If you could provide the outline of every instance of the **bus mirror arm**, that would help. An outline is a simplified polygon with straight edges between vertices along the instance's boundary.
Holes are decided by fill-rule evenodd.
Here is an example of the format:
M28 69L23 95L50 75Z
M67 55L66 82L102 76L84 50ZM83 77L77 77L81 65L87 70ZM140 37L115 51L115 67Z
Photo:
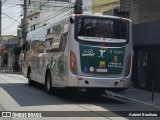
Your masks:
M74 18L71 17L70 19L70 23L72 23L73 25L74 21Z

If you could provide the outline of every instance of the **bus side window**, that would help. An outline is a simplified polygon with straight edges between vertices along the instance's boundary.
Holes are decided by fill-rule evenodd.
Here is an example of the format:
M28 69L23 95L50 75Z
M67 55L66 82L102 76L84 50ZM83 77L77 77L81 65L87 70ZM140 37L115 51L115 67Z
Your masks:
M39 41L37 45L37 49L39 53L43 53L45 49L46 44L45 41Z
M60 51L62 51L62 53L65 49L67 41L68 35L68 23L65 23L63 30L61 39L60 44Z
M34 41L31 41L31 47L29 48L34 49L35 49L36 45L36 40L32 40Z

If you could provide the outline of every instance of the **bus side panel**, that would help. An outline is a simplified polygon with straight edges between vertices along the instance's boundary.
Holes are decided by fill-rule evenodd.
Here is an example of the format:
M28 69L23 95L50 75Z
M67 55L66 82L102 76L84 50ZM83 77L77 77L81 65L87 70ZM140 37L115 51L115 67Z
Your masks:
M132 42L130 45L126 46L126 53L124 61L124 68L123 66L124 70L123 68L123 74L125 78L124 85L124 87L128 87L126 86L130 87L131 80L132 66L133 50L132 49ZM127 68L127 64L128 60L127 62L129 56L131 56L131 61L130 68L129 75L125 76L126 72L125 74ZM128 53L128 51L129 51L129 52Z
M37 81L37 57L38 55L36 51L35 53L31 54L29 61L29 63L31 70L31 79L35 81Z
M22 68L23 76L27 78L28 76L27 75L29 63L29 56L28 52L26 53L25 53L24 57L22 63L23 61L22 66Z
M45 56L44 58L44 53L39 53L38 55L37 62L38 66L37 64L37 82L44 84L45 84L45 74L46 70L44 68L44 62Z
M23 76L27 78L27 74L28 66L27 68L28 65L26 60L24 60L22 66L22 70Z
M77 76L71 73L69 74L68 75L67 86L70 87L78 87L78 80Z
M131 75L129 75L129 76L125 78L124 84L124 88L129 88L131 84Z
M131 84L131 80L132 68L132 63L133 59L132 61L133 57L133 47L132 32L132 24L130 20L130 24L129 37L129 42L126 46L125 51L124 61L123 70L123 74L125 78L124 85L124 87L128 88L127 87L129 88ZM127 61L129 56L131 56L131 60L130 58L131 61L129 75L125 76L125 74L127 67Z
M73 51L74 52L78 50L79 48L77 43L75 42L74 37L74 24L71 24L69 28L70 29L69 32L70 30L68 42L67 41L68 46L67 44L68 50L67 65L67 71L68 75L67 79L67 83L66 83L68 87L78 87L78 82L77 75L75 75L71 72L70 59L70 52ZM78 68L78 61L76 65L77 65ZM76 56L77 54L79 52L76 52Z
M45 61L44 65L45 63L43 70L44 73L44 70L46 75L47 70L50 70L52 78L52 87L61 87L65 86L63 85L65 81L66 77L66 74L65 69L66 69L65 65L64 56L64 52L53 52L55 53L49 52L50 53L45 53ZM44 78L44 84L45 82L45 76Z
M31 72L31 79L35 81L36 81L36 69L37 63L36 65L37 55L33 53L31 53L31 50L27 52L26 57L24 61L24 64L22 70L23 68L23 74L26 78L28 73L28 69L30 66Z

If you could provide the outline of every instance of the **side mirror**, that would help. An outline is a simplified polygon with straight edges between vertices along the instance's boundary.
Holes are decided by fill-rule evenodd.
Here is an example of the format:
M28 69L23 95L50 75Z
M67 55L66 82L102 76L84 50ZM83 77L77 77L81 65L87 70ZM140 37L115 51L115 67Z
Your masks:
M72 23L73 25L74 21L74 18L71 17L70 19L70 23Z

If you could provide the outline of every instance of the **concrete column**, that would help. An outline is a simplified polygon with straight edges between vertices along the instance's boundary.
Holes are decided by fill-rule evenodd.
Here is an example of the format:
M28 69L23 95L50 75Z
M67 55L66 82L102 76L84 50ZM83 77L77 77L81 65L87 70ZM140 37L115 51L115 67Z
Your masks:
M137 24L149 22L152 22L160 20L160 0L131 0L130 5L130 18L132 19L133 23L133 24Z

